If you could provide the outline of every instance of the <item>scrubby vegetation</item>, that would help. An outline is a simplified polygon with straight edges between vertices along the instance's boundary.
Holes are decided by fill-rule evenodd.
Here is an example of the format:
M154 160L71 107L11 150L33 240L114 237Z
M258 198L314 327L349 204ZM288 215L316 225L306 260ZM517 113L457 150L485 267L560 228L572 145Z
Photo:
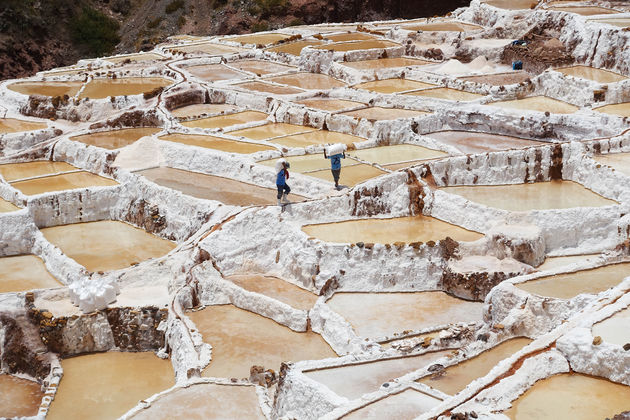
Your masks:
M98 10L85 6L80 13L71 19L69 26L73 40L78 44L86 49L87 54L91 56L101 56L109 54L112 52L120 40L118 33L119 23Z

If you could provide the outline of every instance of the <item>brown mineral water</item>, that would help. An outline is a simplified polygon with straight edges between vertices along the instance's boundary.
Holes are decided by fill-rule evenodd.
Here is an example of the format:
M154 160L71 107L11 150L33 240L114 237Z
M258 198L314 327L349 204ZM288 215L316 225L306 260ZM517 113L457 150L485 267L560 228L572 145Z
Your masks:
M295 74L277 76L266 79L266 80L281 84L289 85L304 89L315 90L327 90L347 86L344 82L323 74L313 73L297 73Z
M405 67L420 66L428 64L433 64L432 62L420 59L403 57L397 57L393 58L386 58L349 62L344 62L343 65L349 67L359 70L367 70L387 68Z
M38 95L54 97L67 95L71 97L76 95L83 85L83 82L19 82L6 85L9 89L25 95Z
M159 128L149 127L147 128L133 128L93 133L72 137L71 136L70 140L81 142L85 144L91 145L107 149L112 150L128 146L143 137L150 136L159 132L163 129Z
M245 71L259 75L264 75L277 73L284 72L297 69L295 67L286 65L274 62L262 60L244 60L242 61L230 62L229 65L240 70Z
M379 93L390 94L406 91L430 88L436 86L431 84L413 80L397 78L386 79L362 83L352 86L356 89L360 89L374 91Z
M44 129L48 126L46 123L27 121L10 118L0 118L0 134L5 133L9 133L31 131L35 130Z
M450 145L455 147L463 153L480 153L492 151L497 151L513 149L518 149L535 146L539 146L543 143L536 141L514 137L487 133L483 133L463 131L440 131L426 134L427 136L444 144Z
M101 99L113 96L124 96L141 94L152 91L157 88L169 86L174 83L172 80L156 77L151 78L131 77L126 78L112 79L105 78L99 79L94 79L88 83L79 96L81 98Z
M290 95L304 92L304 90L286 86L281 86L262 82L254 81L250 82L240 83L232 86L236 87L257 92L269 93L281 95Z
M627 79L627 77L607 70L578 65L579 66L574 66L556 69L556 71L563 73L564 75L576 77L595 81L599 83L615 83Z
M201 147L218 150L231 153L248 154L264 151L273 150L277 150L275 147L259 144L233 140L207 135L179 134L171 134L159 137L160 140L173 142L193 146Z
M43 161L35 161L33 162L29 162L5 164L0 165L0 174L5 180L9 182L21 179L61 173L78 170L79 169L65 162Z
M12 182L11 185L26 195L35 195L50 192L78 189L93 187L105 187L119 185L116 181L93 174L89 172L82 171L48 176L40 178Z
M228 280L248 291L255 292L278 300L300 310L310 310L314 305L319 297L316 294L276 277L257 274L249 274L245 275L233 275L225 278Z
M267 119L268 115L262 112L254 111L244 111L231 114L217 116L184 122L180 123L184 126L194 128L208 128L208 129L229 127L229 126L242 124L259 121L263 121Z
M48 271L41 258L34 255L21 255L17 256L0 257L0 293L18 292L36 289L59 287L62 286Z
M5 374L0 374L0 417L7 418L36 416L44 395L39 384L32 381Z
M186 67L185 70L192 74L194 76L203 80L211 82L225 80L241 79L246 77L246 74L234 70L221 64L209 64L203 65Z

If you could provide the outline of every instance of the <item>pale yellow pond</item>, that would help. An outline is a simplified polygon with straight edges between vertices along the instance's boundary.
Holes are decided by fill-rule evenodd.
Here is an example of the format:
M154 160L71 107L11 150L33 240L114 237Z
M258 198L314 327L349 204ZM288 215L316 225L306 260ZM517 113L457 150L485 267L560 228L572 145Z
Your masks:
M343 420L379 420L384 419L411 420L439 405L443 401L413 389L408 389L404 391L384 398L352 412L342 417Z
M347 115L359 119L366 119L371 121L388 120L393 120L401 118L412 118L431 114L429 112L412 110L391 108L375 107L366 108L352 111L341 112L341 115Z
M323 74L313 73L298 73L294 74L277 76L265 79L276 83L289 85L304 89L313 90L326 90L346 86L344 82Z
M105 187L119 185L116 181L93 174L89 172L80 171L78 172L66 173L21 181L12 182L11 185L26 195L35 195L50 192L62 191L76 189L80 189L92 187Z
M538 0L484 0L483 3L499 8L510 10L532 9L538 4Z
M315 40L306 40L302 41L298 41L284 44L266 49L266 51L274 52L279 53L284 53L292 55L299 56L304 48L308 46L315 46L319 45L323 43L323 41Z
M436 22L414 25L405 26L404 29L408 30L417 31L424 31L428 32L437 31L465 32L469 32L483 29L483 27L478 25L460 22L450 21L444 21L442 22Z
M346 110L361 107L366 105L359 102L349 101L340 99L315 98L311 99L307 99L295 102L304 105L310 108L333 112Z
M209 115L213 114L226 113L230 113L235 111L238 109L235 105L223 104L194 104L192 105L184 106L170 111L172 115L179 118L194 117L202 116L204 114Z
M268 115L262 112L254 111L244 111L237 113L222 115L184 122L180 123L184 126L194 128L206 128L208 129L221 128L253 122L262 121L266 119Z
M420 59L403 57L398 57L394 58L386 58L349 62L344 62L342 65L360 70L363 70L403 67L420 66L428 64L433 64L433 62Z
M598 108L594 108L594 111L625 117L630 117L630 102L625 102L623 103L606 105Z
M300 133L304 133L317 130L315 128L311 127L290 124L282 123L270 123L265 125L239 130L229 132L230 136L240 136L249 138L255 140L264 140L276 137Z
M447 100L454 101L472 101L483 97L484 95L468 92L450 88L436 88L432 89L429 89L417 91L409 92L404 95L427 97Z
M51 288L63 286L48 271L41 258L34 255L20 255L18 256L12 256L0 257L0 293L18 292L36 289Z
M7 85L8 89L12 90L25 95L37 95L54 97L67 95L71 97L76 95L83 85L83 82L41 82L36 81L32 82L18 82Z
M617 73L602 69L595 68L587 66L577 65L579 66L574 66L555 69L557 71L565 75L570 76L591 80L601 83L615 83L627 79L628 77Z
M263 75L278 73L297 69L296 67L274 62L263 60L243 60L241 61L230 62L229 65L240 70L249 72L260 76Z
M254 81L252 82L240 83L232 86L258 92L271 93L280 95L284 95L295 94L304 92L304 90L286 86L281 86L263 82Z
M207 64L203 65L186 67L186 70L195 76L203 80L211 82L224 80L241 79L246 77L246 74L242 73L220 64Z
M27 121L10 118L0 118L0 133L9 133L31 131L36 130L43 129L47 128L47 123Z
M313 307L319 297L311 292L279 278L260 274L248 274L246 275L232 275L225 278L246 290L262 294L280 301L300 310L309 310Z
M132 128L93 133L72 137L70 137L70 140L81 142L85 144L112 150L128 146L143 137L150 136L159 132L162 130L161 128L147 127L145 128Z
M594 325L592 331L593 336L600 336L606 342L623 346L626 344L630 343L630 309L626 308L616 313L610 317Z
M127 77L129 78L107 79L94 79L88 83L79 96L81 98L101 99L113 96L120 96L135 95L150 92L157 88L171 85L175 82L168 79L157 77L149 77L145 78L137 77Z
M435 87L435 85L423 82L413 80L397 78L385 79L362 83L353 86L354 88L368 90L386 94L398 93L399 92Z
M7 201L2 198L0 198L0 213L3 213L16 211L21 209L10 202Z
M383 165L408 161L415 161L427 159L432 159L447 156L447 153L436 150L430 149L420 146L408 144L401 144L397 145L379 147L355 150L347 152L348 155L353 156L366 161Z
M362 164L355 164L351 166L342 166L342 168L339 183L342 186L352 187L363 182L387 173L370 165ZM329 169L306 173L306 175L328 181L333 183L334 181L330 167Z
M202 43L180 46L171 48L173 51L185 53L216 55L231 54L241 52L245 49L230 46L213 43L207 43Z
M559 100L544 96L535 96L522 99L494 102L487 104L487 105L495 107L508 108L518 110L526 110L542 112L547 112L561 114L570 114L576 112L579 108L576 106Z
M32 162L28 162L5 164L0 165L0 174L5 180L9 182L21 179L55 174L77 170L77 168L65 162L49 161L34 161Z
M615 14L620 13L613 9L605 8L601 7L587 6L582 7L550 7L549 10L566 12L578 14L584 16L588 16L606 14Z
M318 130L305 133L292 135L271 140L275 144L276 144L288 147L304 147L312 145L328 144L335 143L340 143L348 145L354 143L366 141L367 139L343 133L333 132L326 130Z
M290 35L279 33L267 33L263 34L252 34L240 35L235 37L231 37L221 38L220 40L224 41L237 42L242 44L246 44L263 45L272 44L290 37Z
M173 142L194 146L208 148L222 151L232 153L248 154L268 150L276 150L274 147L265 145L233 140L207 135L177 134L169 134L158 138L161 140Z
M391 41L383 40L365 40L361 41L357 41L333 43L316 46L314 48L316 49L338 51L339 52L344 52L360 50L377 49L389 48L394 47L401 47L401 45L397 43Z

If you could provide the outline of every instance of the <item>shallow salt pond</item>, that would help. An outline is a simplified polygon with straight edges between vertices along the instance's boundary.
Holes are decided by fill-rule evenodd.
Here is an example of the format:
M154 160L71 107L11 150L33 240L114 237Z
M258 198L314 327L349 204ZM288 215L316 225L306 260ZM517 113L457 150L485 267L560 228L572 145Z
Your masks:
M418 81L398 78L392 78L361 83L353 86L353 88L367 90L385 94L389 94L420 89L435 87L435 85Z
M266 49L266 51L278 53L284 53L292 55L299 56L304 48L308 46L315 46L319 45L323 43L323 41L315 40L306 40L302 41L298 41L284 44Z
M481 153L491 151L497 151L513 149L519 149L534 146L541 146L541 142L509 136L485 133L481 133L464 131L440 131L426 134L426 136L430 137L444 144L450 145L455 147L463 153Z
M169 420L184 417L188 420L207 420L244 419L265 419L260 407L255 386L238 386L209 384L192 385L185 388L180 388L161 396L147 408L141 410L129 418L137 420Z
M588 270L583 270L571 273L560 274L552 276L544 277L516 284L517 288L536 295L561 299L570 299L580 294L597 294L619 284L625 277L630 276L630 263L619 263Z
M521 184L485 186L457 186L441 187L440 190L451 194L457 194L471 201L490 207L511 211L520 211L562 209L581 207L597 207L617 205L617 202L603 197L572 181L567 181L553 180L555 181Z
M264 125L230 132L230 136L240 136L256 140L262 140L271 139L271 138L315 131L316 129L312 127L303 126L283 123L270 123Z
M175 384L175 375L170 361L161 359L151 352L105 352L74 357L62 360L63 375L57 393L46 418L51 420L77 418L88 420L93 419L107 419L118 418L140 402L159 392L166 390Z
M366 141L367 139L343 133L333 132L326 130L315 130L307 133L292 135L271 140L274 144L276 144L288 147L306 147L312 145L317 145L335 143L340 143L348 145L354 143Z
M192 105L184 106L170 111L172 115L179 118L196 117L202 116L204 114L208 115L213 114L234 112L238 109L235 105L223 104L194 104Z
M630 153L612 153L614 154L596 155L593 158L594 160L600 163L611 167L627 176L630 176Z
M249 274L245 275L232 275L225 278L246 290L262 294L280 301L300 310L309 310L313 307L317 300L318 296L309 291L276 277L259 274Z
M557 71L567 76L571 76L595 81L601 83L615 83L626 79L628 77L611 71L585 66L578 65L569 67L554 69Z
M112 150L128 146L143 137L150 136L159 132L162 130L161 128L147 127L141 128L132 128L109 131L100 132L71 137L70 140L77 141L86 144L107 149Z
M304 89L313 90L326 90L346 86L344 82L324 74L312 73L298 73L294 74L277 76L265 79L276 83L289 85Z
M81 171L77 172L67 173L20 181L11 182L11 186L17 189L26 195L35 195L49 192L53 192L94 187L106 187L119 185L116 181L93 174L89 172Z
M452 101L472 101L484 97L484 95L468 92L450 88L435 88L418 91L409 92L404 95L427 97L441 99Z
M493 86L509 85L513 84L522 83L531 78L531 76L527 73L523 71L515 71L515 72L495 74L483 75L467 76L459 78L461 80L469 81L477 83L481 83Z
M41 385L32 381L5 374L0 374L0 417L7 418L36 416L44 395L41 389Z
M153 91L156 88L169 86L174 83L172 80L158 77L149 77L145 78L137 77L128 77L126 78L109 79L109 78L94 79L87 84L84 90L80 93L79 98L101 99L113 96L120 96L135 95Z
M610 317L593 325L592 332L593 336L600 336L606 342L623 346L626 344L630 343L630 308L626 308L616 313Z
M512 404L512 407L503 413L513 420L527 420L531 419L544 420L556 420L560 419L575 420L586 420L612 418L614 416L630 409L630 387L603 379L584 375L563 373L538 381Z
M203 310L187 313L203 337L204 341L212 345L212 360L202 375L206 377L248 378L251 366L258 365L278 372L283 361L294 361L320 359L335 357L337 356L321 336L311 331L298 333L272 320L231 305L208 306Z
M349 33L335 34L329 34L324 36L325 39L335 42L354 41L367 40L371 40L376 39L376 36L367 33L361 32L347 32Z
M416 356L375 361L303 372L310 378L325 385L334 392L351 400L358 398L365 394L378 390L382 384L421 368L451 353L450 349L423 354Z
M601 254L586 254L584 255L561 256L555 257L547 257L543 263L535 269L538 271L550 270L576 263L584 263L588 262L593 261L601 256Z
M403 28L407 30L416 31L423 31L430 32L437 31L444 32L442 31L457 32L469 32L483 29L483 27L478 25L460 22L448 21L442 22L435 22L423 24L404 26Z
M348 155L367 161L383 165L398 163L406 161L416 161L428 159L432 159L447 156L447 153L436 150L430 149L420 146L408 144L401 144L397 145L387 146L355 150L347 152Z
M395 47L401 47L401 45L397 43L391 41L383 40L365 40L361 41L356 41L333 43L315 46L314 49L326 50L330 50L340 52L346 52L350 51L374 49L379 49Z
M589 16L607 14L615 14L620 13L613 9L592 6L572 7L563 7L553 6L548 8L548 10L573 13L578 14L584 16Z
M21 209L10 202L9 202L0 197L0 213L3 213L16 211Z
M221 55L225 54L238 53L246 50L240 48L224 45L213 43L205 42L196 44L173 47L170 49L177 52L186 53L216 55Z
M538 4L538 0L484 0L483 3L499 8L510 10L532 9Z
M349 166L342 166L342 168L339 183L342 186L352 187L363 182L387 173L370 165L362 164L356 164ZM330 168L328 169L306 173L306 175L328 181L333 183L334 181Z
M256 111L244 111L231 114L217 116L182 122L181 125L192 128L204 128L209 129L230 127L230 126L265 120L269 116L265 113Z
M297 69L295 67L279 63L262 60L244 60L242 61L237 61L228 63L229 66L261 76L262 75L272 74L277 73L284 72Z
M71 97L76 95L83 85L83 82L52 82L34 81L32 82L18 82L7 85L8 89L26 95L38 95L54 97L67 95Z
M125 268L148 259L164 256L177 245L173 242L166 240L123 222L106 220L102 221L71 224L40 229L44 236L48 241L60 248L63 253L91 272L115 270Z
M358 102L351 101L339 99L330 99L322 98L324 99L315 98L313 99L307 99L295 102L298 104L301 104L311 108L327 111L336 112L365 106L365 104Z
M389 68L405 67L420 66L430 64L434 64L433 62L420 59L403 57L398 57L394 58L385 58L341 63L345 66L360 70L365 70Z
M276 203L276 190L245 183L226 178L166 167L143 170L137 173L159 185L173 189L197 198L220 201L225 204L242 206L261 205L270 205Z
M489 372L502 360L514 354L533 341L527 338L515 338L506 341L472 358L459 363L459 364L447 367L442 375L436 375L436 377L428 376L422 378L417 381L439 390L449 395L455 395L464 389L469 383L478 378L484 377Z
M0 165L0 174L5 180L9 182L21 179L56 174L78 170L79 169L65 162L49 161L34 161L32 162L28 162L5 164Z
M323 157L323 153L319 153L319 154L291 156L285 158L291 165L289 171L301 173L323 169L330 169L330 160ZM271 167L275 167L276 159L267 160L258 162L259 164ZM355 164L356 162L349 159L342 160L342 173L345 168L343 163L348 163Z
M343 112L339 115L345 115L360 119L364 119L377 121L382 120L393 120L401 118L412 118L431 114L429 112L412 110L377 107L371 107L352 111Z
M252 82L240 83L232 86L252 91L277 94L280 95L285 95L303 93L304 90L286 86L281 86L263 82L254 81Z
M428 411L443 401L413 389L408 389L404 391L384 398L352 412L342 417L345 420L358 420L363 419L378 420L382 419L411 420Z
M518 110L523 110L554 113L561 114L570 114L576 112L579 108L576 106L559 100L544 96L534 96L521 99L488 103L488 106L507 108Z
M458 242L466 241L474 241L481 238L483 234L464 229L429 216L409 216L387 219L362 219L333 223L306 225L301 229L308 234L326 242L341 243L355 243L359 242L376 243L389 243L402 242L406 243L436 241L450 237ZM342 166L342 178L344 168Z
M40 122L26 121L17 119L9 118L0 118L0 134L5 133L23 132L43 129L47 128L47 124Z
M132 62L152 61L165 59L165 57L161 55L153 53L144 53L140 54L136 54L119 56L110 57L106 57L103 59L113 63L120 63L124 62L128 60Z
M186 67L185 70L192 74L194 76L206 81L212 82L217 81L226 80L241 79L246 77L245 74L229 68L221 64L205 64L207 65L202 65Z
M346 292L335 293L327 303L331 309L339 314L349 322L359 337L375 339L388 336L408 330L418 330L450 323L481 321L483 303L467 301L453 297L441 291L423 292L358 293Z
M625 117L630 117L630 102L625 102L623 103L606 105L598 108L594 108L594 111Z
M19 255L15 256L0 257L0 293L18 292L36 289L59 287L63 285L55 279L48 271L41 258L34 255Z
M591 20L589 21L593 22L603 23L622 28L629 27L630 27L630 18L618 18L616 19L604 19Z
M174 142L187 145L208 148L231 153L248 154L262 151L273 150L277 150L273 147L259 144L233 140L207 135L179 134L170 134L159 137L160 140Z
M265 45L272 44L290 37L290 35L279 33L267 33L263 34L251 34L241 35L233 37L227 37L219 39L222 41L237 42L244 45L247 44L261 45Z

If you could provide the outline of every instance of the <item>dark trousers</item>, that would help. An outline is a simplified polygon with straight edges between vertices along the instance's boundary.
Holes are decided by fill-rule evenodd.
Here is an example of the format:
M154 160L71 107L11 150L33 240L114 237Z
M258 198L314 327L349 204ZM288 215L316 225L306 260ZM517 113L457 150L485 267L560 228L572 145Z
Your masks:
M331 169L331 170L335 184L338 184L340 175L341 169Z
M288 195L289 194L291 190L289 186L286 184L282 185L277 185L277 191L278 189L277 198L280 199L282 198L283 191L284 192Z

